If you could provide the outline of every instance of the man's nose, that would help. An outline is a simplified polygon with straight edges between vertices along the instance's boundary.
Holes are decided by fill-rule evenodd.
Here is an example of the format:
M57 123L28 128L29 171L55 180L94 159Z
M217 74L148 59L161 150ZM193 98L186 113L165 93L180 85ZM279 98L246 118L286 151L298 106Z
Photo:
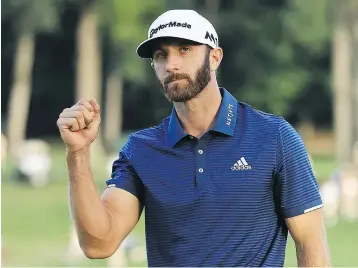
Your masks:
M179 57L176 55L171 54L167 56L167 63L166 68L167 72L171 73L175 72L179 70L180 62L180 57Z

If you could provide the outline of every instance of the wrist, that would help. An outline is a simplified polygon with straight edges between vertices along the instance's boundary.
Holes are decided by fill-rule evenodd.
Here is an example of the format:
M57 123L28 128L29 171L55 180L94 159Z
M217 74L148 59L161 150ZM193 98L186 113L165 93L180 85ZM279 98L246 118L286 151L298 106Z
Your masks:
M66 149L66 153L67 157L74 157L74 158L86 156L86 157L90 155L90 146L86 146L86 147L79 149L75 149L67 147Z

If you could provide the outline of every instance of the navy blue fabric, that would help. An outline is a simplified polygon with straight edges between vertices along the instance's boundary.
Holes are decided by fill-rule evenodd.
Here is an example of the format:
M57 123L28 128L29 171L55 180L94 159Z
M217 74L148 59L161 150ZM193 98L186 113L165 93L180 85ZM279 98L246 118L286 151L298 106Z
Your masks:
M216 122L211 130L202 136L199 140L186 134L181 126L174 109L171 115L163 120L158 126L138 131L130 135L127 142L120 151L118 160L114 161L112 177L107 182L108 187L119 187L135 195L145 207L146 239L148 266L283 266L288 231L284 219L305 213L310 209L322 204L318 189L303 142L292 126L281 117L258 111L246 104L238 101L225 89L220 88L223 98Z

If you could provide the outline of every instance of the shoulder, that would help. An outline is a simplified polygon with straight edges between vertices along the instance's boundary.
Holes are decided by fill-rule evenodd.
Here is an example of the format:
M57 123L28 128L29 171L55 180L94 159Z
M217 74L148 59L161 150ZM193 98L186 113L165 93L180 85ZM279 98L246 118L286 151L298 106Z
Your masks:
M167 130L169 122L170 116L166 116L160 123L160 124L150 127L139 130L130 134L131 138L137 141L146 141L157 140L159 139L167 133Z
M238 120L245 121L246 126L255 130L255 132L261 132L266 134L275 135L277 143L288 142L293 141L291 142L301 143L302 139L300 135L292 125L282 116L262 111L254 108L248 104L243 102L238 102Z
M139 149L145 145L147 145L155 143L162 143L166 137L166 135L170 117L168 116L163 119L160 123L160 124L133 132L129 135L127 141L123 147L123 148L127 149L131 151Z
M244 102L242 102L238 101L238 120L245 120L247 125L258 126L268 129L267 128L273 129L273 130L278 133L282 124L288 124L287 122L282 116L266 112L259 110Z

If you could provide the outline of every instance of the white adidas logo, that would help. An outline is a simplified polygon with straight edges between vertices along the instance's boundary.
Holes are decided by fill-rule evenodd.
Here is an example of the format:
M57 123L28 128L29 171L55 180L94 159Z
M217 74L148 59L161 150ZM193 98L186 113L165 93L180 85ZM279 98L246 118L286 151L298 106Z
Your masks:
M240 160L237 161L231 168L231 170L251 170L251 165L249 165L246 161L244 157L241 157Z

